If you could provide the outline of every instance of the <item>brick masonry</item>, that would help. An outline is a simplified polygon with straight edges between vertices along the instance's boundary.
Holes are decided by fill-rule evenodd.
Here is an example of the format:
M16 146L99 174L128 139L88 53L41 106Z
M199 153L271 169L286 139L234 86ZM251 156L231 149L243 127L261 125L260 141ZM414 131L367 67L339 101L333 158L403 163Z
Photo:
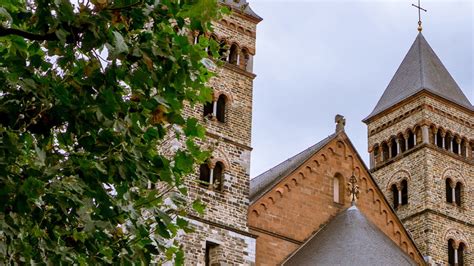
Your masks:
M341 132L338 136L310 158L297 169L286 177L268 192L250 205L248 222L252 233L258 235L257 242L257 265L276 265L282 262L307 240L336 215L350 206L350 197L346 186L352 173L357 177L360 190L357 206L366 216L404 251L420 264L423 264L423 258L416 248L408 233L404 229L401 222L397 217L370 175L345 134ZM341 176L341 190L343 201L339 203L334 202L333 193L333 180L334 176Z
M388 160L376 159L371 171L388 200L392 205L393 199L391 185L404 179L408 181L408 204L399 206L396 212L412 235L421 252L429 261L430 265L448 265L448 240L452 239L457 243L463 243L468 247L464 252L464 265L474 265L474 254L472 248L474 241L474 162L472 155L472 145L474 141L474 119L473 112L436 96L426 93L422 93L403 102L368 121L369 143L369 152L373 153L377 146L407 129L415 130L417 137L417 145ZM435 145L434 136L438 129L449 133L463 140L462 154L457 154L450 150L441 148ZM448 178L462 183L461 207L446 201L446 182ZM427 126L428 139L424 141L421 127Z
M215 70L216 76L209 81L209 86L213 89L215 102L222 93L226 97L225 110L225 122L221 122L214 118L204 117L203 113L204 109L203 105L187 106L184 112L186 116L197 117L207 130L207 139L201 145L212 150L211 164L217 161L223 162L224 167L222 189L218 190L201 186L196 181L199 177L199 168L196 168L196 174L187 177L189 201L199 198L208 206L203 216L190 212L189 219L194 231L182 236L181 242L185 251L186 265L205 265L206 251L206 245L212 244L208 251L210 265L254 265L256 257L255 248L256 236L249 233L247 225L247 216L250 175L251 132L253 80L255 76L252 72L252 61L255 54L255 46L256 26L258 21L235 9L230 15L226 16L220 21L214 23L214 35L218 42L224 42L229 46L236 43L241 57L244 49L249 52L249 59L246 66L240 62L233 64L226 62Z

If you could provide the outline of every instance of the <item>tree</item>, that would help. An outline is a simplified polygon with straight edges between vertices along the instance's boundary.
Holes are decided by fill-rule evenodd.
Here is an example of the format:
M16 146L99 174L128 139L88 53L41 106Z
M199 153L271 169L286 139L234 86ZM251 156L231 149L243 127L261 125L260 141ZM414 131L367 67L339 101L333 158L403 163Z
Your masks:
M192 32L208 32L212 30L211 21L217 19L222 11L214 0L91 0L75 2L66 0L0 0L0 151L0 264L44 262L49 264L72 263L85 264L150 262L154 259L174 259L177 264L183 263L183 254L174 236L189 230L184 211L191 205L202 212L203 204L185 202L186 189L182 179L194 170L194 165L207 159L208 152L202 151L196 143L205 137L204 129L195 118L186 118L182 111L185 103L193 104L211 101L211 91L205 84L212 76L207 48L217 57L217 43L202 37L196 45L190 37ZM164 156L158 149L171 129L186 145L171 157ZM158 181L161 189L150 188Z

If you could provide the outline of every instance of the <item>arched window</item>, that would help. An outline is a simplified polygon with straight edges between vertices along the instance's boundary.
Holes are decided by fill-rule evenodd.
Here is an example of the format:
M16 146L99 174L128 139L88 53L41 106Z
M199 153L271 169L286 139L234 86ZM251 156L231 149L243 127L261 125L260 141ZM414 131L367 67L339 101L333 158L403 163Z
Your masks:
M460 146L457 140L459 139L457 137L453 137L452 146L453 144L452 149L452 151L456 154L460 154Z
M449 132L448 131L445 137L445 149L448 150L452 150L453 143L452 142L453 139L451 133Z
M401 135L397 138L399 138L400 150L401 152L405 152L407 148L406 147L405 143L405 139L403 135Z
M458 182L455 187L455 202L457 206L461 206L461 202L462 188L462 183L460 182Z
M391 190L393 198L393 205L395 209L398 208L399 202L399 197L398 197L399 195L397 187L394 183L391 187Z
M219 55L221 60L226 61L227 61L228 55L228 47L225 41L223 40L222 40L219 45Z
M458 258L458 266L464 266L464 256L465 244L461 242L459 245L457 252Z
M209 102L204 104L203 116L205 117L208 117L209 118L213 116L213 101Z
M454 266L455 264L455 251L454 247L455 243L454 240L450 239L449 238L448 245L448 264Z
M249 67L248 69L248 64L250 59L250 55L247 49L242 49L241 54L240 60L239 64L240 64L242 68L248 71L250 71Z
M204 187L208 187L210 183L210 169L207 163L205 164L201 164L200 167L199 180L199 184Z
M448 265L464 266L464 255L465 245L462 241L459 245L456 250L455 241L451 239L449 239L448 242Z
M406 149L410 149L414 147L415 145L415 137L414 133L410 130L409 129L408 140L408 148Z
M213 175L213 188L217 190L222 190L223 175L224 171L224 167L222 162L217 162L214 168Z
M447 178L445 183L446 185L446 202L451 203L453 203L453 190L451 186L451 179Z
M232 44L230 48L229 57L229 63L236 65L238 64L239 57L238 48L236 44Z
M333 201L337 203L339 203L339 178L335 177L333 179Z
M436 143L439 148L442 148L443 146L443 139L441 130L438 130L436 136Z
M382 149L382 161L385 161L389 159L389 148L386 142L384 142L381 147Z
M391 156L392 158L397 156L398 151L397 150L397 142L396 138L392 138L391 143Z
M224 123L225 122L226 104L226 96L222 94L218 97L217 103L216 114L216 116L217 120Z
M222 190L223 179L224 169L224 165L222 162L218 161L219 162L216 162L213 168L210 168L208 164L204 164L200 165L200 169L199 180L200 185L204 187L216 190Z
M401 183L402 188L401 189L401 205L405 205L408 204L408 184L407 180L403 180Z

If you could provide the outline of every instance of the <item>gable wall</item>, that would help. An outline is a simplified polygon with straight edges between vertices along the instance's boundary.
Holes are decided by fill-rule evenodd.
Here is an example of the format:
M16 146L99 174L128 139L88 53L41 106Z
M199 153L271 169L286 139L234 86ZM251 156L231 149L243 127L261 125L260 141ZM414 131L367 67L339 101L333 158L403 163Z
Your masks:
M353 160L355 165L355 176L359 179L360 192L357 206L367 217L408 254L415 258L421 264L423 260L419 254L391 209L383 198L383 194L378 190L354 151L348 143L347 137L343 132L299 168L250 206L248 222L251 232L259 236L257 240L257 265L272 265L280 263L332 218L340 212L350 206L350 197L344 188L344 204L333 203L333 195L332 178L338 173L344 177L343 185L345 189L353 170Z

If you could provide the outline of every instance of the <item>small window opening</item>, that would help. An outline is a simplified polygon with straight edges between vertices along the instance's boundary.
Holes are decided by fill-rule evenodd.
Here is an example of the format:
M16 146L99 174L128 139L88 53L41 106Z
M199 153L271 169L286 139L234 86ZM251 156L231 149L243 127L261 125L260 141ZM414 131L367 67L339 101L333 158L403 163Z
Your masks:
M204 117L212 117L213 115L213 102L211 101L212 102L208 102L204 104L204 108L203 113Z
M200 172L199 177L200 185L204 187L208 187L210 182L210 172L211 172L209 167L208 164L201 164L200 167Z
M397 142L395 138L394 137L391 141L391 156L392 158L397 156L398 151L397 150Z
M443 137L442 136L441 131L438 131L436 135L436 145L440 148L442 148Z
M393 198L393 205L395 209L397 209L399 204L399 197L398 197L399 195L397 187L394 183L391 187L391 190Z
M229 63L234 64L236 65L238 62L238 56L239 58L238 52L238 48L236 44L232 44L230 48L229 57Z
M458 182L455 187L455 202L457 206L461 206L462 190L462 184L459 182Z
M451 185L451 181L448 177L448 179L446 179L446 202L451 203L453 203L453 191Z
M220 191L222 188L223 175L224 167L222 162L217 162L214 168L213 173L213 188Z
M408 182L405 180L404 179L401 183L402 189L401 195L402 199L401 200L401 204L404 205L408 204Z
M226 100L226 96L222 94L218 97L217 104L216 117L219 122L225 122L225 116Z
M448 244L448 264L454 266L455 264L455 252L454 245L454 241L455 240L449 239Z
M413 132L410 129L408 136L408 149L410 149L414 147L415 145L415 139L414 141L415 136Z
M208 241L206 241L205 252L205 266L216 266L220 265L219 260L219 245L215 243Z

